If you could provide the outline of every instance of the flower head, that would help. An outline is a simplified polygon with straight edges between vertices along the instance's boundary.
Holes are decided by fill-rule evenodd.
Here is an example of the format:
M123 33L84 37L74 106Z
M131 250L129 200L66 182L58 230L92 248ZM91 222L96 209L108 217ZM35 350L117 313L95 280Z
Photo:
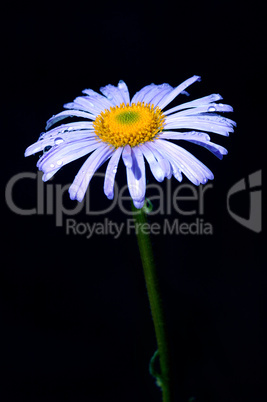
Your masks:
M182 181L182 173L192 182L197 185L206 183L208 179L213 179L213 174L207 167L182 147L168 140L183 140L200 145L208 149L220 159L228 152L225 148L212 142L207 132L211 132L226 136L233 131L234 121L216 114L219 112L229 112L233 110L231 106L215 102L223 98L218 94L214 94L181 104L170 109L164 110L169 103L178 95L184 92L187 87L201 78L197 76L193 76L178 86L174 88L167 84L158 85L152 84L144 87L130 99L128 88L124 82L120 81L117 87L110 85L100 88L103 96L88 88L82 92L86 95L78 97L71 103L64 104L66 110L50 118L47 123L47 131L41 135L37 142L26 149L25 157L40 151L46 151L37 163L37 167L44 172L43 180L47 181L62 167L72 161L90 153L90 155L82 166L69 189L70 198L82 201L90 181L97 169L105 162L109 160L106 170L104 182L104 192L109 199L114 198L114 183L118 164L121 157L126 168L128 188L136 208L140 208L144 205L146 184L145 159L158 182L173 176L178 180ZM64 124L51 128L56 123L63 119L74 116L83 118L83 121Z

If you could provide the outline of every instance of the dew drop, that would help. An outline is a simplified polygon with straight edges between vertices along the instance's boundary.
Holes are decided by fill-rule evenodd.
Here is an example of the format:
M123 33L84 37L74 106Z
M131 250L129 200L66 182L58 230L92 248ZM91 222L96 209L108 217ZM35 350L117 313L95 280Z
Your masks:
M63 162L62 160L58 160L57 163L58 166L60 166L64 163Z
M114 173L114 175L117 171L117 166L114 166L113 171L112 169L112 173Z
M45 132L42 132L40 135L38 140L40 141L43 140L44 136L45 136Z
M43 152L44 153L48 152L52 147L51 145L48 145L44 147Z
M53 168L56 166L54 164L50 164L50 167Z
M208 112L215 112L216 110L217 109L213 106L211 106L208 108Z
M122 89L124 86L124 81L122 80L120 80L118 84L119 89Z
M58 145L64 142L63 138L59 137L56 137L54 141L54 144L57 145Z

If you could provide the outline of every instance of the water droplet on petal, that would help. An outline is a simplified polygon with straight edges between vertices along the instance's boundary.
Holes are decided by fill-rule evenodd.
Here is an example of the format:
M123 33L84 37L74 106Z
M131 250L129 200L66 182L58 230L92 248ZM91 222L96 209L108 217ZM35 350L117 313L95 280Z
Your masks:
M56 166L54 164L50 164L50 167L53 168Z
M211 106L208 108L208 112L215 112L216 110L215 106Z
M115 174L117 171L117 166L114 166L112 172L113 173Z
M54 141L54 144L57 145L58 145L64 142L63 138L59 137L56 137Z
M44 140L43 139L43 138L45 134L45 132L42 132L39 137L38 141Z
M57 163L58 166L60 166L64 163L63 162L62 160L58 160Z
M48 145L44 147L43 152L43 153L47 153L52 147L51 145Z

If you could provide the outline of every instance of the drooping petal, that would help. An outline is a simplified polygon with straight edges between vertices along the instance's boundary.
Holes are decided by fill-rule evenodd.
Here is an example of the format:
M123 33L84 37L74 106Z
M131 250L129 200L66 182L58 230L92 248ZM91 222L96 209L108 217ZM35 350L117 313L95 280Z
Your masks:
M123 161L126 167L131 168L132 166L133 161L132 156L132 148L128 144L123 148L122 157Z
M170 131L165 131L161 133L160 138L164 139L185 140L196 144L202 146L206 148L210 151L216 156L221 160L224 154L225 156L228 152L225 148L210 141L210 136L206 133L198 132L194 131L190 132L182 133Z
M42 177L42 181L45 182L47 181L57 173L61 168L61 166L56 168L55 169L50 171L51 172L44 173Z
M200 183L205 184L208 179L213 179L213 175L211 171L201 162L197 159L190 153L181 147L177 145L167 141L159 139L158 142L158 151L169 158L170 162L174 162L179 168L188 178L191 181L196 185L199 185Z
M169 179L174 175L174 176L177 180L182 181L182 176L181 171L176 165L172 158L170 158L168 154L164 153L162 149L158 146L157 141L153 142L151 142L147 143L147 145L152 151L158 160L161 165L164 161L165 175L166 178Z
M161 166L157 160L154 154L146 145L147 144L141 144L139 148L145 157L150 167L152 173L156 179L157 181L161 182L164 180L165 174L165 173Z
M127 182L130 194L133 200L133 202L136 208L141 208L143 205L145 200L146 180L145 168L144 159L141 150L137 147L132 147L132 153L133 163L131 168L127 167L126 169L127 175Z
M88 158L85 162L80 169L73 182L69 189L70 198L73 200L75 199L81 202L83 199L88 186L91 179L96 170L109 158L114 151L110 146L104 144L100 144L99 148L94 152Z
M74 117L72 116L85 118L89 119L94 120L96 116L90 113L77 110L67 110L59 113L54 116L53 116L47 121L46 130L59 121L68 117ZM93 128L93 124L91 122L91 124Z
M104 192L108 199L113 199L114 195L114 182L118 164L120 159L123 148L119 146L116 150L112 155L107 166L104 182Z
M169 157L169 155L163 152L163 149L159 149L158 144L157 146L157 141L153 142L149 142L146 144L147 146L153 153L157 159L165 173L165 178L166 176L168 180L169 179L174 175L174 176L177 180L182 181L182 176L181 171L177 166L172 158Z
M188 86L197 81L199 81L202 79L198 76L193 76L182 83L175 88L168 94L158 103L158 107L161 109L162 109L168 105L171 101L188 87Z
M152 142L152 141L146 143L146 147L149 148L157 160L160 166L164 173L164 177L171 178L172 174L172 172L169 160L163 157L161 153L157 151L157 141Z

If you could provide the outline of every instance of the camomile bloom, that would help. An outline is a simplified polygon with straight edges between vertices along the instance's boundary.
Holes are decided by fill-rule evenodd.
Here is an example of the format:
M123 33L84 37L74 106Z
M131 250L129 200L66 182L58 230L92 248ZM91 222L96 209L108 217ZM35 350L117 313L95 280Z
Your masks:
M220 159L228 153L225 148L210 141L209 132L227 136L232 132L235 122L216 113L233 111L231 106L217 102L223 98L218 94L212 94L165 109L179 94L186 93L185 89L193 83L200 80L200 76L193 76L176 87L167 84L157 85L153 84L145 86L130 99L128 88L124 82L120 81L117 86L110 85L100 88L102 95L90 89L83 90L84 96L79 96L72 102L64 105L66 110L53 116L47 121L46 132L42 133L38 141L26 149L25 157L44 150L42 157L38 160L37 167L44 172L42 180L47 181L60 169L70 162L86 155L90 154L80 169L69 189L70 199L82 201L92 177L98 168L107 161L104 183L104 194L111 200L114 196L114 182L119 162L121 157L126 168L128 188L136 208L141 208L145 202L146 182L145 160L158 183L166 178L170 179L173 175L178 181L182 181L182 173L195 185L203 184L214 178L212 172L201 162L181 146L186 141L205 147ZM53 128L51 127L63 119L74 116L84 120L63 124Z

